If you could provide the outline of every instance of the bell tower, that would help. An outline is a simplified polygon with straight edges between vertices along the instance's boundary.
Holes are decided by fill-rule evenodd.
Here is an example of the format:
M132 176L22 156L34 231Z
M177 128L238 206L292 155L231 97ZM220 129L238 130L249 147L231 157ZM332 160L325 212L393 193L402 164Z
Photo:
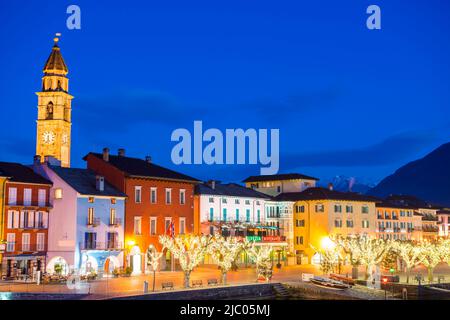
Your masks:
M43 69L42 86L41 91L36 93L38 97L38 112L37 125L36 148L36 155L41 155L41 161L45 162L45 156L52 156L61 161L61 167L70 167L71 133L71 100L74 98L68 92L68 69L61 54L58 44L60 34L56 34L53 47L50 55Z

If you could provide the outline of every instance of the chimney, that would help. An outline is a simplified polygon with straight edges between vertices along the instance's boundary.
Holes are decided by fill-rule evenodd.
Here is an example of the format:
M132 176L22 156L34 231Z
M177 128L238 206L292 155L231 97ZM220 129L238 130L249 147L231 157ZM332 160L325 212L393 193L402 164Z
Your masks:
M207 182L207 186L208 185L214 190L215 190L216 184L217 181L215 180L210 180Z
M109 162L109 148L103 148L103 159L105 162Z
M118 156L121 157L125 157L125 149L123 148L119 148L118 151Z
M41 157L40 155L36 155L35 154L33 163L37 165L39 165L41 162Z
M328 189L331 191L333 191L333 183L329 183L328 185Z
M96 178L96 189L99 191L104 191L104 177L102 176L97 175Z
M151 156L147 156L146 155L145 160L147 163L152 163L152 159Z

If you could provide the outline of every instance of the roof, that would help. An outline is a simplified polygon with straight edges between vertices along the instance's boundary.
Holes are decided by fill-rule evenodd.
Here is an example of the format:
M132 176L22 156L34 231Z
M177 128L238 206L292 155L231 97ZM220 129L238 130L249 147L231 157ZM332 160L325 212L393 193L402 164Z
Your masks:
M417 207L402 203L391 202L386 200L382 200L381 202L376 203L376 207L387 208L406 209L417 209Z
M267 181L286 180L294 180L298 179L309 180L320 180L317 178L313 177L302 174L296 173L290 173L286 174L266 175L253 176L250 176L244 180L242 181L245 182L258 182Z
M197 183L201 181L194 178L172 170L163 167L146 161L138 158L127 157L125 156L109 155L109 159L108 163L112 165L129 176L152 178L167 180L183 181ZM90 153L87 155L92 155L102 160L104 155L96 153ZM83 158L86 159L87 156Z
M409 195L396 195L392 194L386 198L386 201L400 205L404 205L416 208L427 209L438 209L442 207L438 206L429 203L415 196Z
M53 70L64 71L62 72L68 73L68 69L63 58L56 40L55 43L53 47L50 55L47 60L43 70L45 72Z
M270 196L249 188L243 186L235 183L224 184L216 183L214 190L210 184L204 183L195 186L195 194L204 195L210 195L227 196L238 197L257 198L266 199L270 199Z
M312 200L338 200L355 201L372 202L376 202L379 200L373 197L356 193L350 192L342 192L319 187L312 187L300 192L286 193L282 193L273 198L276 201L289 201Z
M437 210L437 214L450 215L450 210L449 208L446 208L442 209L438 211Z
M96 175L93 171L88 169L68 168L64 168L57 166L49 166L55 173L75 190L79 193L83 195L102 196L125 197L127 195L123 193L114 188L114 187L105 181L104 184L104 191L101 191L96 188Z
M52 185L52 182L38 174L34 172L32 168L18 163L4 162L0 162L0 172L2 176L10 177L9 181L13 182L17 182L35 184L41 184Z

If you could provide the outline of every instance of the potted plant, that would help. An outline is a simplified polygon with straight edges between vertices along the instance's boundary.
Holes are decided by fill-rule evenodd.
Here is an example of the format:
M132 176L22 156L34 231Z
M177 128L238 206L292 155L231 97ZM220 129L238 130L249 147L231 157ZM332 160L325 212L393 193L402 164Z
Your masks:
M124 276L126 277L130 277L132 273L132 268L130 267L126 267L124 271Z
M118 278L120 274L120 272L118 268L114 268L114 271L113 269L112 274L114 278Z

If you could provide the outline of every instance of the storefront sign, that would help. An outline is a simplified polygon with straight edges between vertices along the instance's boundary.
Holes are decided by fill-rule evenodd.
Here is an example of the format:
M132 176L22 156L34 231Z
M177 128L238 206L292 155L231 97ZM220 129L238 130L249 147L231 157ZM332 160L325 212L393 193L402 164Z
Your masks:
M246 237L248 241L259 242L262 240L261 236L248 236Z
M281 237L279 236L266 236L262 237L262 239L264 242L279 242L281 241Z

